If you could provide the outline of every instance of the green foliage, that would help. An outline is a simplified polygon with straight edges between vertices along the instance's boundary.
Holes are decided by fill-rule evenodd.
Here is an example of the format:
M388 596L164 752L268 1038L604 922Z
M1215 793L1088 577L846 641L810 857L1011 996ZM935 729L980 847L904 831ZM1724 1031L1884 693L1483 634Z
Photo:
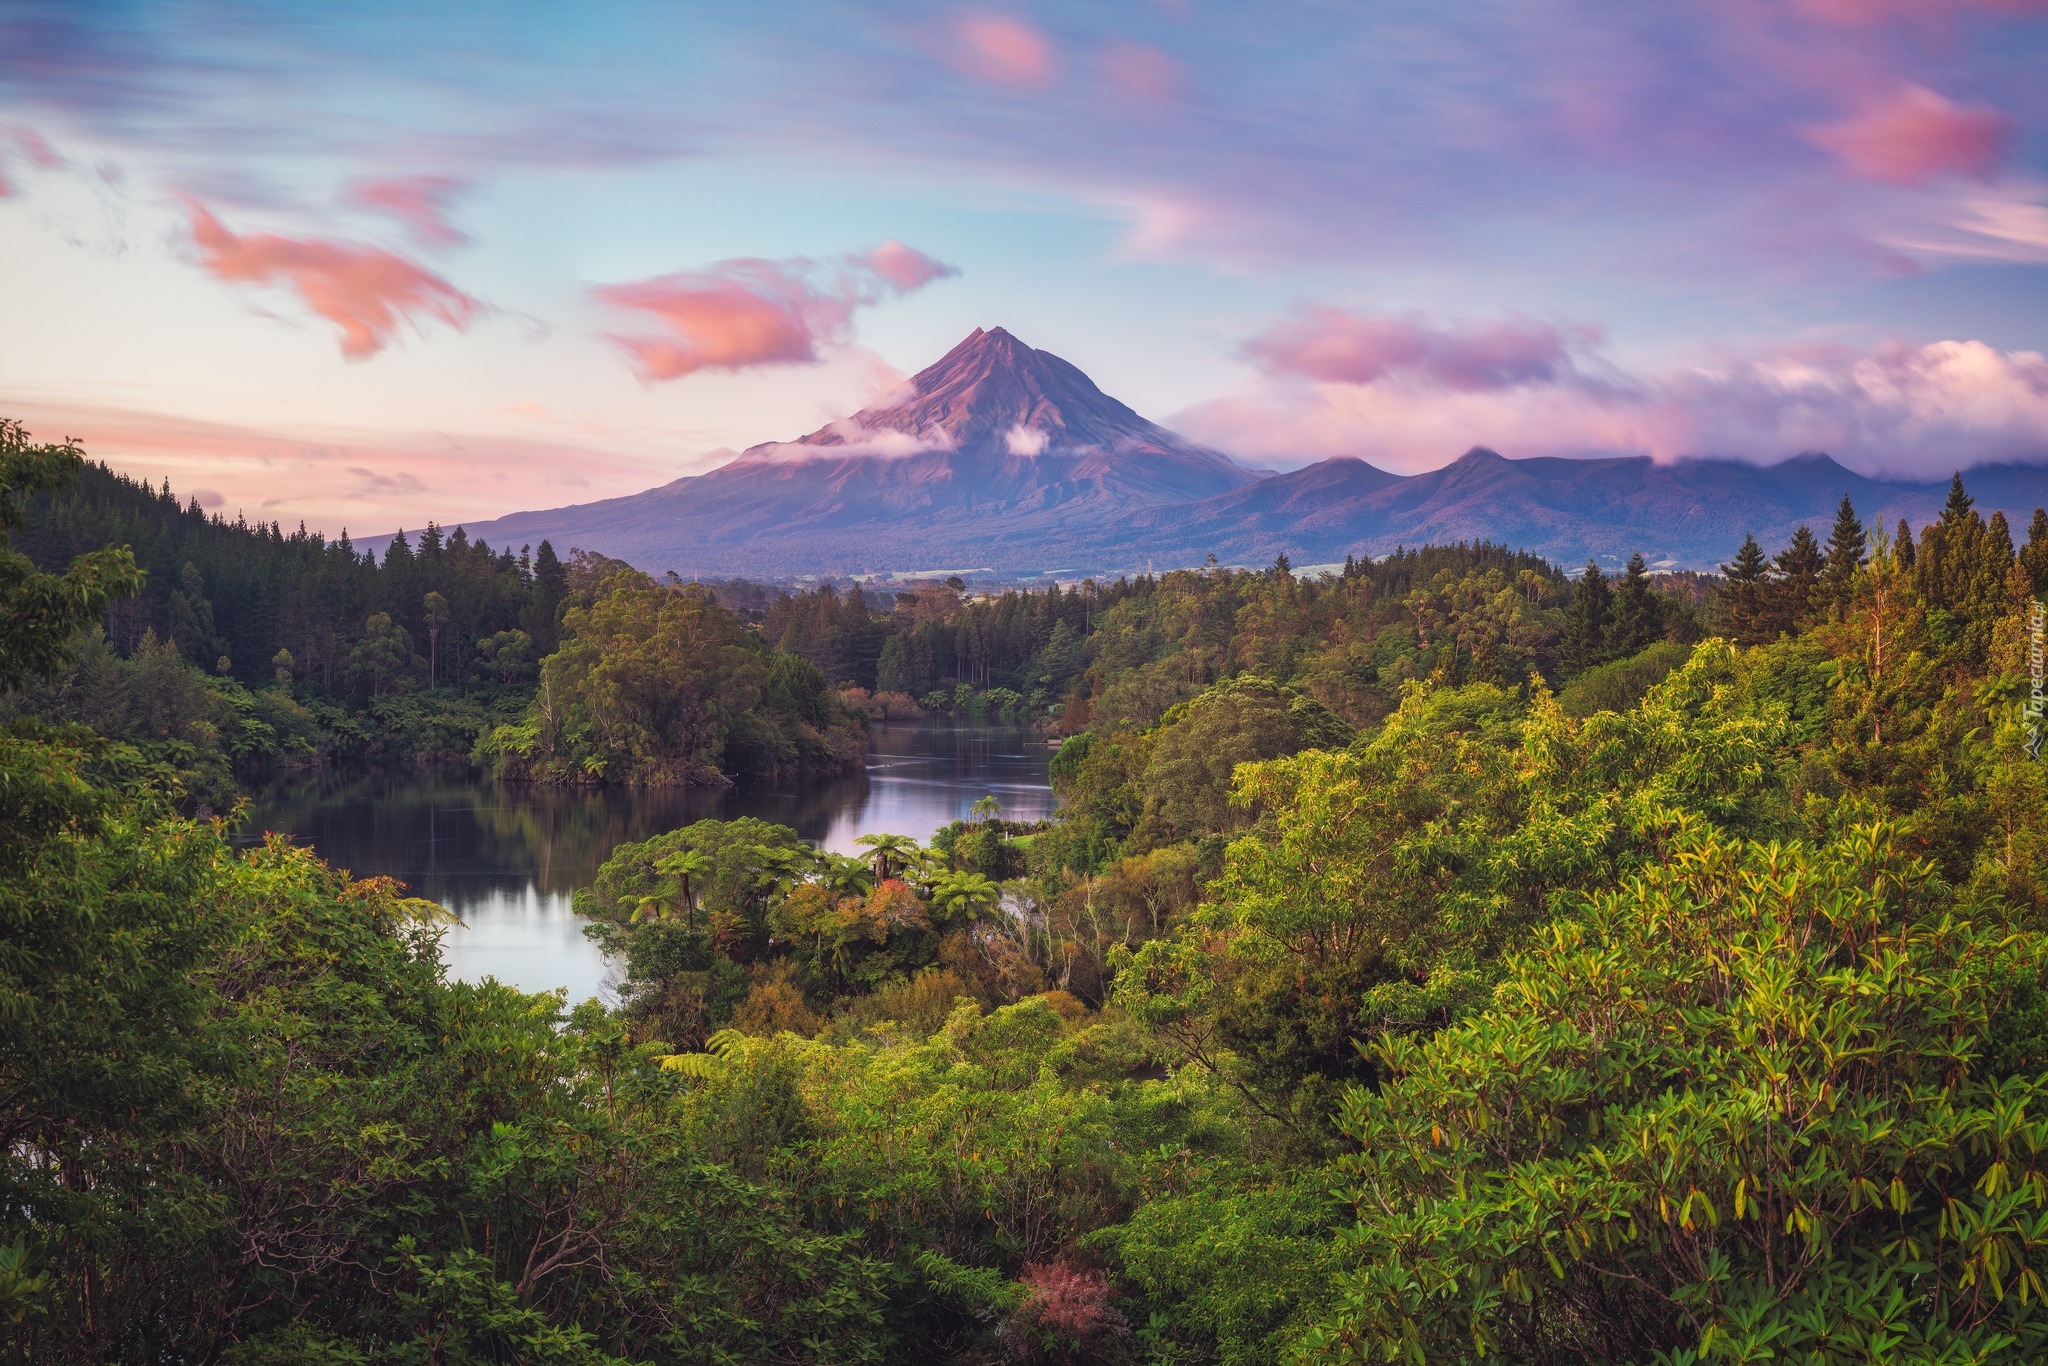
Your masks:
M1575 588L1565 616L1565 626L1559 646L1561 655L1568 666L1580 670L1602 663L1610 657L1610 646L1614 631L1614 600L1604 575L1595 562L1589 560Z
M1558 695L1559 704L1568 716L1585 717L1599 711L1624 711L1636 704L1648 690L1691 656L1691 649L1675 642L1658 641L1635 655L1591 668L1577 676Z
M1242 813L1230 807L1231 778L1238 764L1284 757L1311 748L1341 748L1353 738L1351 728L1309 697L1248 674L1216 685L1194 700L1171 709L1151 736L1151 753L1140 782L1144 790L1144 833L1138 843L1166 843L1232 831L1243 824Z
M498 727L480 742L476 756L507 777L552 782L629 782L654 785L722 784L731 772L820 771L856 763L864 740L863 724L827 693L822 675L799 659L770 654L705 590L657 585L626 570L601 581L590 604L567 609L561 646L542 663L540 684L523 723Z
M433 530L373 569L350 550L224 524L143 491L144 518L89 472L79 493L30 503L44 548L97 521L145 532L164 593L78 633L7 701L0 782L0 1335L23 1360L246 1363L1226 1361L2016 1361L2042 1357L2048 990L2048 785L2025 681L2038 528L2024 550L1960 488L1918 542L1862 532L1845 500L1824 558L1809 532L1773 559L1751 540L1710 608L1739 637L1692 645L1703 580L1582 577L1485 545L1410 550L1322 577L1209 570L966 601L957 580L897 594L655 584L600 556L512 561ZM1058 715L1057 817L1023 826L986 801L924 846L879 833L846 858L761 821L705 821L617 847L576 904L626 975L620 1008L447 981L437 946L447 911L277 840L237 855L205 814L254 756L478 754L526 777L659 782L826 768L859 749L860 726L832 690L882 684L961 717ZM219 548L331 574L333 636L297 623L249 653L251 607ZM533 653L547 655L534 694L514 688Z
M1470 1361L1564 1357L1669 1361L2034 1360L2048 1344L2040 1271L2048 1194L2038 1037L2016 1055L1994 1044L2015 985L2038 989L2048 943L2003 924L1997 906L1961 903L1883 827L1859 827L1825 848L1732 841L1690 824L1675 839L1669 859L1552 928L1513 968L1488 1013L1426 1042L1390 1038L1376 1052L1390 1083L1346 1098L1339 1126L1357 1147L1339 1163L1356 1216L1339 1304L1301 1343L1313 1359Z
M83 453L74 445L31 445L21 423L0 418L0 643L0 696L54 675L70 661L73 633L93 622L108 602L135 593L144 581L130 552L117 548L96 548L73 559L61 573L39 572L32 561L9 544L25 520L21 501L35 494L59 491L70 485L84 466Z

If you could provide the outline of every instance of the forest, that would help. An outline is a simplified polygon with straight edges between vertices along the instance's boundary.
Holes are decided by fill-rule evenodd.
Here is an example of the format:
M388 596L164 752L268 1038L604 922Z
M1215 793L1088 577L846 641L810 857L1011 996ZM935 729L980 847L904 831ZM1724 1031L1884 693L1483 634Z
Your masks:
M0 435L0 1314L11 1357L31 1362L524 1363L2032 1362L2048 1349L2048 777L2038 759L2048 511L2021 543L1956 480L1938 522L1866 526L1851 505L1773 554L1747 539L1717 576L1561 568L1493 544L1408 548L1322 576L1215 566L1105 583L970 596L958 581L875 589L657 582L598 556L490 549L432 529L377 561L340 541L223 521L7 426ZM1055 819L1022 825L989 804L924 844L881 834L848 859L759 820L703 821L617 848L576 905L627 972L618 1008L449 979L439 953L448 913L387 879L351 879L281 838L241 852L228 839L239 786L275 764L372 761L399 734L514 781L700 783L856 761L869 718L907 709L1026 718L1057 735Z

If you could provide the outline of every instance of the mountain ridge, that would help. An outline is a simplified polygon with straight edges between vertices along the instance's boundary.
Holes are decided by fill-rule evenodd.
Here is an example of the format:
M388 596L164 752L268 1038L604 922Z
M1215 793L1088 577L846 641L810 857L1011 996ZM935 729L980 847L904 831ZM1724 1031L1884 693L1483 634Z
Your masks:
M1478 446L1441 468L1403 477L1346 454L1283 472L1253 470L1152 422L1100 389L1082 370L997 328L977 330L882 401L791 441L760 443L719 468L624 497L463 523L472 539L596 550L651 570L720 577L791 578L975 566L1008 576L1121 572L1201 563L1212 554L1225 563L1325 563L1430 542L1493 539L1569 564L1621 561L1638 551L1663 568L1708 568L1728 558L1746 532L1775 549L1802 523L1823 534L1845 492L1866 521L1907 517L1917 526L1939 512L1948 481L1912 482L1859 475L1823 453L1807 452L1768 466L1708 457L1659 463L1646 456L1512 459ZM2048 497L2048 468L2010 462L1985 466L1976 492L1985 513L2002 508L2018 528ZM382 549L388 535L357 542Z

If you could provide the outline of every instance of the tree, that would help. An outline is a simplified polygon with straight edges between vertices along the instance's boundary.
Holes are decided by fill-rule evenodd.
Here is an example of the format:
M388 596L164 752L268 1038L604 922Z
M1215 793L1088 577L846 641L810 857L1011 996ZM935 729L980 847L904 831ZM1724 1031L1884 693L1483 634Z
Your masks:
M1796 634L1808 614L1818 591L1825 562L1824 556L1810 528L1803 525L1796 529L1787 548L1775 557L1776 573L1770 585L1768 615L1775 634Z
M542 665L540 691L522 727L500 727L485 743L496 752L502 772L557 782L602 780L664 785L723 784L728 744L755 709L768 676L768 661L735 617L699 587L663 587L632 571L614 572L597 586L594 602L565 612L562 644Z
M911 837L885 833L874 833L859 837L855 843L870 849L876 882L885 882L899 875L917 853L918 845Z
M1839 613L1849 601L1851 581L1864 564L1867 552L1867 536L1848 495L1844 494L1838 508L1826 548L1823 581L1824 600Z
M532 594L522 622L523 628L535 643L537 653L542 656L552 652L558 640L558 625L561 608L568 595L568 572L549 541L543 539L533 559Z
M1608 657L1612 607L1612 595L1604 575L1595 561L1589 559L1570 600L1559 645L1560 660L1570 669L1581 671L1605 661Z
M977 872L968 871L946 874L934 887L931 900L949 921L970 921L998 904L1002 895L1001 885Z
M970 809L970 816L992 826L1001 818L1002 804L993 794L988 794L973 803Z
M189 660L199 664L221 652L216 634L213 608L205 593L203 577L195 564L187 560L179 574L180 587L169 594L168 605L170 627L168 636Z
M477 671L504 688L530 678L533 667L533 642L525 631L515 629L496 633L476 641Z
M1156 845L1236 830L1248 821L1250 812L1231 803L1233 775L1240 764L1280 758L1310 748L1338 748L1351 741L1351 729L1312 699L1256 675L1245 675L1216 684L1192 700L1170 710L1152 737L1150 756L1139 783L1144 817L1133 837L1131 853Z
M394 691L411 667L414 659L410 634L394 622L388 613L374 613L366 620L361 638L349 654L345 672L353 687L360 693L382 696Z
M701 850L683 849L657 860L653 866L667 881L637 898L633 921L666 916L679 904L684 908L687 929L694 930L697 901L694 881L712 870L712 860Z
M1959 471L1953 473L1951 483L1939 522L1946 530L1952 530L1967 521L1973 515L1974 499L1966 490Z
M2048 511L2037 507L2030 523L2027 540L2018 557L2029 577L2034 595L2040 597L2048 593Z
M1740 644L1755 644L1761 640L1764 624L1769 565L1753 534L1746 534L1733 563L1719 567L1725 579L1721 595L1723 609L1727 616L1733 637Z
M446 598L437 591L429 591L423 599L423 618L427 628L430 642L429 669L429 687L436 685L438 677L438 642L440 635L450 622L451 614Z
M1671 857L1553 926L1512 969L1487 1012L1428 1040L1392 1034L1372 1051L1391 1081L1347 1095L1339 1125L1354 1145L1341 1161L1359 1223L1344 1236L1355 1260L1334 1311L1303 1343L1321 1360L2037 1361L2048 1346L2036 1285L2048 1272L2038 1229L2048 1172L2038 977L2047 943L2007 922L2000 905L1961 903L1889 826L1857 827L1826 848L1730 841L1696 826L1681 830Z
M28 558L11 548L10 541L23 522L23 504L31 495L67 489L84 464L83 453L75 443L30 445L26 429L17 421L0 418L0 643L0 695L19 690L33 681L52 677L73 658L73 634L94 622L108 603L141 590L144 578L128 548L105 548L76 557L61 574L38 572Z
M1630 658L1665 636L1663 604L1650 587L1645 561L1639 552L1632 555L1615 591L1609 638L1609 654L1616 659Z
M1901 570L1910 571L1915 567L1916 551L1912 530L1906 518L1902 516L1898 521L1893 540L1893 544L1898 566Z

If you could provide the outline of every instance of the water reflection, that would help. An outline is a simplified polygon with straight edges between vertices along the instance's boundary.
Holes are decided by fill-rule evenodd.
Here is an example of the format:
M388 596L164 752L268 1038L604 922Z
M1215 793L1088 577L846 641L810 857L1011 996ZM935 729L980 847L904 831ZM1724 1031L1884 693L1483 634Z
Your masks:
M752 816L790 826L810 841L835 852L853 853L860 835L888 831L926 840L938 827L966 816L976 799L994 794L1011 820L1049 816L1054 801L1046 776L1051 749L1027 730L895 724L875 727L865 771L833 780L714 791L537 789L433 771L363 774L319 773L259 794L238 842L255 842L264 831L286 831L357 876L390 875L455 911L466 923L448 933L443 948L452 975L471 981L490 975L528 991L568 987L571 1000L610 995L607 964L581 934L569 902L574 888L587 884L613 848L700 819Z

